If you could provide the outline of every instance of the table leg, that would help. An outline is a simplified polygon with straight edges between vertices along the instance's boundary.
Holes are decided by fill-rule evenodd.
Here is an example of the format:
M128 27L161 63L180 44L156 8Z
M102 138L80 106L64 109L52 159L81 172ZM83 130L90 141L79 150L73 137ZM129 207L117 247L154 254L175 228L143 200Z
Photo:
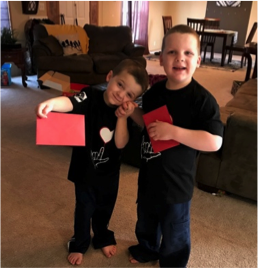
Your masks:
M223 38L222 52L221 55L221 64L219 64L223 67L225 63L226 51L227 39L227 35L224 35ZM232 41L234 37L233 35L232 39Z
M27 83L26 82L27 78L25 72L25 67L23 67L21 68L22 72L22 83L24 87L27 87Z
M253 80L255 78L257 78L257 54L255 57L255 63L253 72L252 76Z
M227 40L227 36L225 35L223 38L222 54L221 64L222 68L224 66L225 56L225 49Z
M250 75L252 66L252 58L250 53L244 53L244 55L247 59L247 69L246 74L245 81L248 81L250 79Z

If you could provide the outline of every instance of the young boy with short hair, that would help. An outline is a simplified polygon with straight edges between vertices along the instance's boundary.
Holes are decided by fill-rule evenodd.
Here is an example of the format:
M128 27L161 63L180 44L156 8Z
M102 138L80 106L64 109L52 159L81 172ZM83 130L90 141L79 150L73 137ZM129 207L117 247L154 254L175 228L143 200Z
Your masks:
M177 25L168 31L163 39L160 63L167 75L167 79L156 83L144 94L142 100L143 112L137 107L131 117L139 124L143 126L142 112L148 113L160 107L166 105L173 120L173 124L157 121L151 123L144 129L142 143L142 157L138 183L137 214L138 218L135 231L139 244L129 247L130 257L130 263L145 262L159 260L160 267L186 267L190 254L190 205L193 194L196 160L198 151L217 151L222 145L223 125L220 119L219 107L214 97L192 77L201 60L199 36L193 29L185 25ZM153 153L150 137L154 140L176 140L181 144L157 153ZM123 110L123 106L118 109Z
M91 87L84 88L80 93L72 97L67 97L63 96L50 99L39 104L36 109L36 114L40 117L47 118L47 114L51 111L64 112L70 112L85 115L86 137L86 147L74 147L73 150L68 177L75 185L76 205L74 219L74 235L68 244L69 250L68 261L72 264L81 264L83 255L87 250L90 244L91 240L90 230L92 225L94 236L92 240L95 249L101 248L106 257L112 257L116 252L116 241L114 236L114 232L108 229L109 222L114 208L118 192L121 151L127 143L129 138L129 134L127 126L127 119L137 105L133 101L143 93L148 88L148 75L144 67L135 61L127 59L121 62L114 70L109 72L107 76L108 85L106 90L104 91ZM123 104L123 114L120 114L116 109Z

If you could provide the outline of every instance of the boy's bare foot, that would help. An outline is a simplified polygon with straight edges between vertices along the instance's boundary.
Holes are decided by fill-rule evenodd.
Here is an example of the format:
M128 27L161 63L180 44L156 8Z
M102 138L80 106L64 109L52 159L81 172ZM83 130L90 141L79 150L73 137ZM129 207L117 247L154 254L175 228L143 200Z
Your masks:
M103 247L102 250L103 254L108 258L109 258L116 254L116 246L114 245L108 245L110 246Z
M73 265L77 264L77 265L81 264L83 258L83 254L81 253L73 252L69 254L68 257L68 261Z
M135 258L131 255L129 257L129 261L133 264L135 264L140 263L135 259L133 259Z

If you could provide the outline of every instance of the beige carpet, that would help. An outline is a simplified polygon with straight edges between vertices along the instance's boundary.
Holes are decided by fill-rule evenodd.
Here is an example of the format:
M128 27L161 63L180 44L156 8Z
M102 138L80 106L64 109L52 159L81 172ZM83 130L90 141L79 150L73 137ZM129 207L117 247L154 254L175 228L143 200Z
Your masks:
M12 87L1 88L1 235L1 267L72 267L67 261L67 252L66 243L73 233L74 189L73 184L66 179L71 151L71 147L49 146L35 146L35 119L34 108L39 102L52 97L58 96L60 92L53 90L38 90L35 76L29 76L28 88L21 87L21 77L14 77ZM196 188L192 202L191 215L191 228L192 250L188 268L204 267L257 267L257 203L231 195L217 197ZM111 222L110 227L115 233L118 244L116 256L108 259L103 256L100 250L95 250L91 247L85 255L81 267L158 267L158 263L152 263L133 265L128 262L127 247L136 243L134 231L136 219L136 207L137 179L138 169L127 165L122 165L119 195ZM232 73L224 71L205 69L199 68L194 77L213 93L221 106L232 98L230 92L233 80L243 80L245 73L243 69ZM148 62L148 71L152 74L162 73L162 69Z

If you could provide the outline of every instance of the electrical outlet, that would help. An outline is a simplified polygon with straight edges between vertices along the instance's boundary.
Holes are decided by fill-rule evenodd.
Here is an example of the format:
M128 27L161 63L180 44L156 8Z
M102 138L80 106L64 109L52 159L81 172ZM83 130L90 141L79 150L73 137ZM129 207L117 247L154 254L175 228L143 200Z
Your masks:
M155 42L154 40L153 45L156 46L156 41Z

